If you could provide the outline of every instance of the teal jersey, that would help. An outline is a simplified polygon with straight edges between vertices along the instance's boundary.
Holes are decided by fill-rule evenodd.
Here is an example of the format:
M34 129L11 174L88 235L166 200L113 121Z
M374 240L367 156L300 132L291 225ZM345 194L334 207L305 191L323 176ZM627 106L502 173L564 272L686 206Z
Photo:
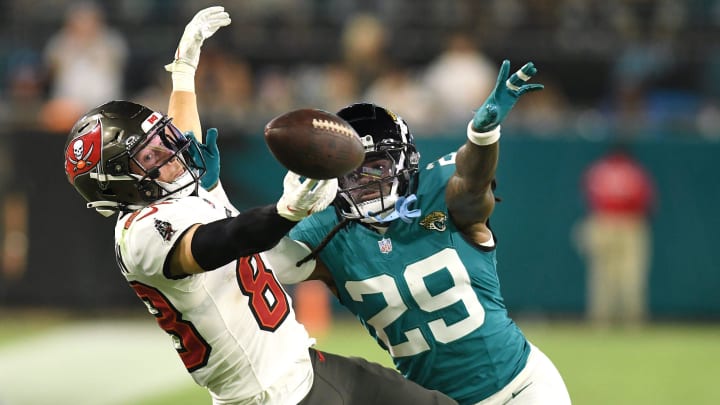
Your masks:
M530 347L522 332L508 316L501 294L497 272L495 248L482 247L466 239L450 220L444 196L447 182L455 169L453 152L421 170L417 200L411 208L421 208L422 215L411 223L395 220L383 235L355 221L336 234L319 255L332 274L336 284L340 302L355 314L380 345L390 353L398 370L408 378L428 388L441 391L463 404L473 404L494 394L511 381L525 366ZM339 221L333 207L302 221L290 233L291 238L317 246L323 238Z

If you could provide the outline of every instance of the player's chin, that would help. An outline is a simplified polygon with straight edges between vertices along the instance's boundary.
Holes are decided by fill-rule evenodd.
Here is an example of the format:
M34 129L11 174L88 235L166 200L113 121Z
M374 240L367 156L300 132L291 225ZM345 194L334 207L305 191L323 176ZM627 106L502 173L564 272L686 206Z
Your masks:
M174 167L170 169L165 173L161 173L159 180L168 183L172 183L182 178L186 174L187 170L183 167Z

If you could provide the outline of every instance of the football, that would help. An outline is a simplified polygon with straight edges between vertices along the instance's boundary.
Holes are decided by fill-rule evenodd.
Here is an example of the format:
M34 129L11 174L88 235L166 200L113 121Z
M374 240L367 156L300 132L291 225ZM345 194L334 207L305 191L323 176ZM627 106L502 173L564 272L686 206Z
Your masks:
M343 176L360 166L364 159L364 148L358 134L349 124L337 115L318 109L304 108L285 113L274 118L266 124L264 131L266 144L274 157L287 169L300 175L314 179L329 179Z

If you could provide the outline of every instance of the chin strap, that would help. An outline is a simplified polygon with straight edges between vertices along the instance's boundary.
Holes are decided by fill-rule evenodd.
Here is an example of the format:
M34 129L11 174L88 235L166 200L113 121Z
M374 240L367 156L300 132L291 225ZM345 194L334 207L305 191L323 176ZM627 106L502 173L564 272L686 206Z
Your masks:
M399 197L395 204L395 210L384 218L371 212L367 213L367 217L371 217L379 223L386 223L394 220L398 218L407 223L411 223L413 219L421 216L421 209L409 209L409 205L415 202L418 199L414 193L406 197Z

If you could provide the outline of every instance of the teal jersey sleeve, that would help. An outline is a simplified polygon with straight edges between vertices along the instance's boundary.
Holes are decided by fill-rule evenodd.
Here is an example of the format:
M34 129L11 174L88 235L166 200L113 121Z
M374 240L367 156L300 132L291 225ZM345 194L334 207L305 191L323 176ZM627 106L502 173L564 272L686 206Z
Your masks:
M394 220L383 235L358 222L352 221L335 235L319 255L330 271L336 283L340 302L358 317L369 333L393 358L396 367L408 378L428 388L441 391L463 404L474 404L488 397L515 377L525 365L530 347L522 332L508 316L501 294L497 272L495 249L480 246L466 239L452 223L445 202L445 187L454 170L454 153L428 164L421 172L415 207L421 209L421 216L410 223ZM291 237L316 246L339 221L333 209L329 209L304 220L291 231Z

